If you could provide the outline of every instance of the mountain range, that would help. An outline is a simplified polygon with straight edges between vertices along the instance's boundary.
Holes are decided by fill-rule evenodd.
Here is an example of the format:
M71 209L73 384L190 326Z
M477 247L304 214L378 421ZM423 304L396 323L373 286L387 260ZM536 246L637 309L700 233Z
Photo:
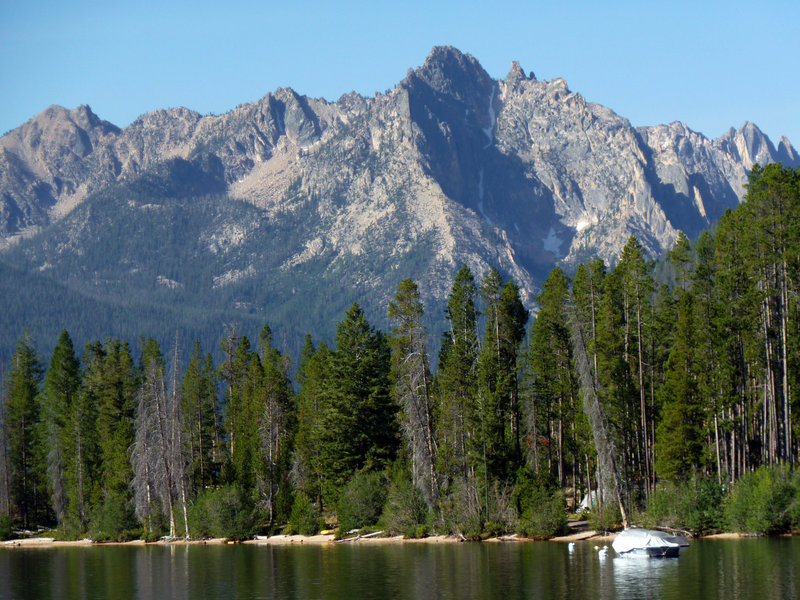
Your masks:
M54 105L0 139L0 284L7 308L0 320L0 356L7 356L25 326L47 349L65 326L82 342L114 335L134 340L138 335L198 337L208 346L216 344L226 324L237 323L248 331L267 321L296 350L305 332L328 339L348 304L358 300L378 328L388 330L386 307L400 280L410 276L420 284L433 338L441 331L444 304L455 272L467 263L479 280L493 265L519 285L524 302L531 307L542 280L557 263L569 269L596 255L613 264L630 235L635 235L651 256L659 256L673 244L679 231L695 237L743 199L751 165L782 161L787 166L800 166L799 154L785 137L776 146L751 122L713 141L679 123L634 128L628 120L570 90L565 80L540 81L514 61L505 79L495 81L473 57L450 47L435 47L422 66L411 71L393 90L367 98L351 92L334 102L306 97L287 87L222 115L202 115L182 107L144 114L124 129L102 120L87 105L71 110Z

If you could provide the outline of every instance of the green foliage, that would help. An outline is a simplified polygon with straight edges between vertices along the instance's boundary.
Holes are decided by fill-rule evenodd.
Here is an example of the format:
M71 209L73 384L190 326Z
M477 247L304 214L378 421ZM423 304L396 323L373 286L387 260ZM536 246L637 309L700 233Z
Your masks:
M794 493L791 470L785 466L768 467L764 466L747 473L734 483L725 503L725 517L729 528L734 531L750 533L773 534L788 531L792 524L790 511Z
M674 480L685 480L699 465L701 449L700 400L697 384L699 367L695 357L695 324L693 320L693 308L694 296L691 291L682 294L679 301L678 318L675 335L675 342L668 358L664 385L661 389L661 396L663 405L662 418L657 430L656 447L656 468L662 478Z
M12 520L10 516L5 514L0 514L0 541L11 539L13 536L13 525Z
M381 470L394 459L399 445L397 410L390 393L390 352L385 336L371 327L360 307L354 303L337 327L336 350L331 353L324 394L326 398L320 433L320 459L323 466L326 500L336 500L344 484L357 470Z
M403 534L407 537L424 537L421 532L427 532L428 509L420 491L413 483L408 473L404 470L390 481L381 521L389 532L393 534Z
M241 540L250 538L253 533L253 508L252 504L239 486L233 485L227 485L219 488L204 491L195 501L189 512L190 531L191 537L202 538L208 537Z
M342 491L337 503L337 516L339 524L339 531L344 532L376 524L381 516L387 495L385 476L377 472L361 472L355 474L349 481Z
M295 497L288 523L286 534L298 534L308 536L317 534L321 529L324 523L319 514L315 509L310 499L304 493L299 493Z
M622 519L618 503L606 503L597 507L588 514L588 522L591 529L598 531L614 531L622 528Z
M96 541L125 541L139 537L141 531L137 527L131 506L127 498L119 494L111 494L106 496L101 504L96 507L89 528L89 536Z
M687 530L697 535L721 530L724 526L723 488L715 479L703 478L695 478L681 483L662 483L648 500L646 513L644 517L647 527L664 527Z
M483 530L482 505L475 489L463 479L459 478L452 482L448 488L448 492L440 501L442 524L436 528L449 533L459 533L471 540L478 540Z
M528 473L523 473L514 492L514 496L520 512L516 529L519 534L528 537L546 539L562 533L567 525L566 505L563 493L560 489L551 487L540 481Z
M796 468L792 478L792 483L793 499L788 508L788 514L792 531L796 532L800 531L800 469Z
M15 353L12 358L11 369L6 382L5 427L9 459L8 470L9 494L13 511L18 517L23 527L28 528L33 525L47 520L46 451L43 445L41 430L38 425L40 414L40 405L37 397L42 374L42 368L29 336L25 335L18 341Z

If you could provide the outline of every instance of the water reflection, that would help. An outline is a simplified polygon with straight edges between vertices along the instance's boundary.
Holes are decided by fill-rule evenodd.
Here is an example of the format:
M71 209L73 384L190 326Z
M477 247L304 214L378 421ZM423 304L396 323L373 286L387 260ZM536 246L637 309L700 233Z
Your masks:
M612 559L614 592L613 598L620 599L638 599L663 598L668 595L667 588L676 586L679 567L679 558L665 558L657 559L616 557Z
M548 543L512 544L407 545L306 547L232 546L175 546L0 549L0 598L171 598L182 599L223 598L338 599L467 599L500 598L504 600L577 598L593 600L722 598L800 598L800 539L785 540L697 541L678 559L600 558L592 543L578 543L572 552L565 544Z

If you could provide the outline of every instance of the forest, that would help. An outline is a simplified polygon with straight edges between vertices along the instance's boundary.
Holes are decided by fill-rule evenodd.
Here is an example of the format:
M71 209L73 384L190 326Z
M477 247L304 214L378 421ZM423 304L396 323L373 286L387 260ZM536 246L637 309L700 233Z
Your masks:
M338 324L333 345L307 335L297 365L277 345L267 324L254 340L228 326L217 363L198 341L186 366L180 364L177 339L166 352L152 339L89 342L79 359L68 332L63 331L47 365L37 356L31 336L22 334L10 364L3 368L0 401L0 539L20 530L47 528L63 539L117 540L215 536L236 539L276 532L311 534L337 525L340 532L371 526L412 537L454 532L473 540L508 532L543 539L564 530L568 514L585 495L597 500L586 513L593 526L606 529L628 524L671 527L701 533L724 530L771 534L800 529L800 223L800 171L773 165L753 167L745 202L725 214L715 229L691 241L681 234L664 262L650 261L633 235L613 267L596 260L580 265L571 278L557 266L544 283L532 316L523 305L517 285L492 268L479 282L465 264L454 277L446 309L447 323L434 373L418 285L406 278L386 310L393 330L387 334L370 325L360 305L353 304Z

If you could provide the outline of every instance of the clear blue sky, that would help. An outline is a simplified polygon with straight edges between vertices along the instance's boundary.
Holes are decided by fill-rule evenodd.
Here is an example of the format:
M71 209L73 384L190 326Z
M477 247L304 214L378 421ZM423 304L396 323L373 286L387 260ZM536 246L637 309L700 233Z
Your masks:
M53 103L72 108L87 103L100 117L124 127L141 114L159 108L182 106L204 113L223 113L242 103L254 101L279 87L291 87L302 94L334 100L351 89L368 96L395 86L409 69L421 65L434 45L452 45L476 57L493 78L504 78L513 59L541 79L565 78L571 88L591 101L606 105L638 126L681 121L711 138L753 120L777 144L780 135L786 135L800 148L800 0L773 0L764 4L734 0L725 1L619 2L598 0L575 2L443 1L352 1L208 2L203 0L158 2L0 0L0 133L15 128Z

